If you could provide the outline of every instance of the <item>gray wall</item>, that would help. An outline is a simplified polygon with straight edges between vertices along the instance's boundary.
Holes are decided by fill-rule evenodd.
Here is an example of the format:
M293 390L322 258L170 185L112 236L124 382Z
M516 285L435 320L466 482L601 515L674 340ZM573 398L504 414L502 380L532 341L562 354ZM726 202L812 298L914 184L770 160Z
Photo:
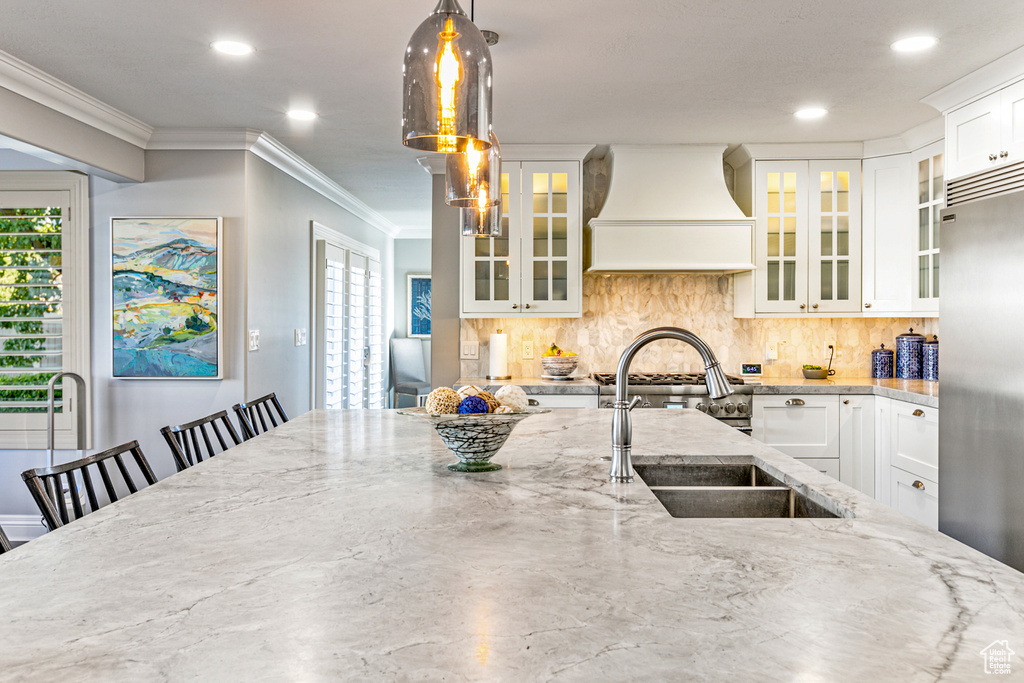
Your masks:
M399 239L394 241L394 337L406 337L408 324L407 319L408 304L407 275L411 273L431 273L431 239ZM424 358L427 382L431 380L430 368L431 362L431 338L423 338Z
M159 427L192 419L230 406L243 398L244 373L240 331L244 325L245 248L244 231L244 153L221 151L199 152L147 152L146 157L147 182L118 184L92 176L91 181L91 251L92 385L89 392L93 407L93 452L137 438L159 479L174 473L174 467ZM221 331L224 335L224 379L220 381L202 380L113 380L111 356L110 221L111 216L148 216L191 215L215 215L224 217ZM38 513L19 475L23 470L45 465L46 451L0 451L0 515L29 515ZM74 450L54 454L58 463L78 457ZM9 162L16 158L4 155Z
M393 303L393 240L342 208L253 154L246 154L246 189L248 209L248 303L246 329L260 330L260 351L246 353L246 398L254 398L275 391L289 415L301 414L311 409L311 342L301 347L294 347L294 329L306 327L308 341L313 333L312 314L312 253L311 220L381 252L385 337L390 338Z
M431 323L432 341L430 373L433 386L452 386L460 377L459 345L460 333L459 286L461 266L460 259L460 243L459 210L444 203L445 187L445 177L443 173L433 175L432 200L432 230L431 253L432 291L432 318Z

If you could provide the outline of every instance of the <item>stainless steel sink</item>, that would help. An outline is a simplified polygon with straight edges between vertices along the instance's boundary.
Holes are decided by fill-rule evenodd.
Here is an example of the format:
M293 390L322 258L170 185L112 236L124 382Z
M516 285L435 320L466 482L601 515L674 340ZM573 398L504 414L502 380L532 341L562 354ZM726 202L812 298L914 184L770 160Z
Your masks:
M826 518L838 516L754 465L706 464L635 464L634 469L673 517L688 518Z

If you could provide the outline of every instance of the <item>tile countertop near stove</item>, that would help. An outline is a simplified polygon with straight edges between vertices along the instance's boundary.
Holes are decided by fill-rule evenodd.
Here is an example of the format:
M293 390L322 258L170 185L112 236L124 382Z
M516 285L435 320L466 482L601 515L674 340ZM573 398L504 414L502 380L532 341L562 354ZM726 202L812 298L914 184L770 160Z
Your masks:
M931 407L938 407L939 383L921 380L881 379L835 377L825 380L810 380L802 378L744 378L746 390L755 395L776 395L789 393L812 394L871 394ZM571 381L554 381L538 377L515 377L510 380L493 380L477 377L467 377L458 379L455 385L473 384L490 391L511 384L521 386L527 394L568 395L575 394L592 395L599 392L599 385L591 377L576 377Z

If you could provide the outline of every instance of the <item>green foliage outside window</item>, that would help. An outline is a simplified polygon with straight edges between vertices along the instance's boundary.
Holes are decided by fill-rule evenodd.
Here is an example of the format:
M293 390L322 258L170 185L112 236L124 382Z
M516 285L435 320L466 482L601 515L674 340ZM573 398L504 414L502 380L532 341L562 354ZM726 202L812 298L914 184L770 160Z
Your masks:
M0 355L0 413L46 412L44 406L18 407L6 405L11 402L47 401L46 385L51 377L60 371L60 362L53 368L45 367L46 355L31 355L32 351L60 351L60 339L46 339L43 334L59 334L61 317L61 221L59 208L16 208L0 210L0 274L0 336L5 353L18 352L26 355ZM8 372L13 369L41 368L37 373ZM48 317L53 318L53 323L37 320ZM25 338L7 338L8 335L19 335ZM55 397L60 398L59 386ZM36 388L16 389L20 386Z

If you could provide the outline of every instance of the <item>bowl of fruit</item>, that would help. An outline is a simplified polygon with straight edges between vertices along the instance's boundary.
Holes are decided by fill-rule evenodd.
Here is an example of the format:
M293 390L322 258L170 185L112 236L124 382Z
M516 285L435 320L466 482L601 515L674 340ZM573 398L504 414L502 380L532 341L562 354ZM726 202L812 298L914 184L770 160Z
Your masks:
M541 362L544 372L544 376L548 378L567 379L576 369L578 361L578 357L576 353L564 350L552 343L542 355Z

